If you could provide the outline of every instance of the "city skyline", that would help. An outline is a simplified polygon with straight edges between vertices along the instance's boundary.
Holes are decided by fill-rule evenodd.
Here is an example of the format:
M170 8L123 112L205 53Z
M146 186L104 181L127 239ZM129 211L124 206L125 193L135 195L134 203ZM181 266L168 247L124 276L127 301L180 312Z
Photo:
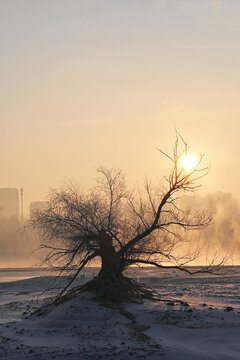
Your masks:
M202 193L212 193L216 191L231 192L239 199L240 193L238 185L239 161L237 157L240 109L239 105L240 53L238 42L240 31L240 23L237 15L240 11L240 3L233 1L139 1L123 1L119 3L105 0L100 4L96 1L69 1L33 2L12 0L0 4L1 83L0 112L1 120L0 129L2 136L0 148L2 154L0 187L22 187L29 190L25 193L25 202L29 203L31 199L45 199L50 189L60 187L67 177L87 187L95 176L95 169L100 165L122 169L132 183L147 176L158 181L168 173L169 166L154 148L167 148L174 141L176 128L188 143L193 153L203 153L210 168L208 179L203 182Z
M114 360L167 359L202 360L206 359L231 360L240 358L239 324L240 304L240 191L239 182L240 168L239 145L240 123L240 0L0 0L0 249L0 360L66 359L71 360L110 359Z
M42 210L46 210L48 202L40 199L36 200L32 200L28 203L24 205L24 193L23 188L13 188L8 187L4 188L0 188L0 219L8 219L14 217L22 221L32 213L30 212L37 209Z

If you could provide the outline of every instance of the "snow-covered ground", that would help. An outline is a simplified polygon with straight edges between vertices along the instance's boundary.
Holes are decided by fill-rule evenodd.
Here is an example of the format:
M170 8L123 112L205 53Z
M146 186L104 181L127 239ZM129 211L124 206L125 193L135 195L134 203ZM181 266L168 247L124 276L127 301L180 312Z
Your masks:
M180 360L217 359L219 360L240 359L240 267L233 267L229 273L222 276L199 275L194 277L173 270L141 269L136 268L127 270L126 274L154 288L161 296L161 301L145 301L141 303L125 303L122 308L115 306L110 307L105 304L97 302L92 294L85 293L52 309L48 314L41 316L33 312L47 301L46 297L54 294L41 294L45 289L52 286L52 281L56 278L46 271L32 270L5 272L0 270L1 281L0 286L0 359L12 360L45 359L93 360L97 359L110 360L140 359L153 360L159 359ZM82 277L78 278L78 283L83 283L98 271L96 269L87 269Z

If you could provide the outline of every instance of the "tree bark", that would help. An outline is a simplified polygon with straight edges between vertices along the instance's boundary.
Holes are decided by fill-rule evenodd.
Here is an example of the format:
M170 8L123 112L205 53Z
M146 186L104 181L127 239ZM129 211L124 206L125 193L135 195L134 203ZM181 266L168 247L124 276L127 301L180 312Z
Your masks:
M98 287L97 291L99 296L103 299L110 300L115 302L120 300L122 291L122 284L124 278L122 274L123 268L122 268L120 259L113 246L109 246L104 248L101 256L102 264L101 269L97 277Z

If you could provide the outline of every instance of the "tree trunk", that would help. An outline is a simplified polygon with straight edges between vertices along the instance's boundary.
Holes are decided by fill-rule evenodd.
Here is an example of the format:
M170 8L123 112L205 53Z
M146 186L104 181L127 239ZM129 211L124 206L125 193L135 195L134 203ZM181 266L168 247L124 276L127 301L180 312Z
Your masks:
M124 278L122 274L123 268L122 268L120 259L113 246L108 247L104 248L101 258L102 262L102 266L97 278L98 284L98 295L103 299L110 300L115 302L119 300L122 296L122 285Z
M151 295L149 291L145 289L142 285L131 279L126 277L122 273L125 266L124 262L121 256L115 250L112 243L112 238L105 232L103 231L98 234L99 238L100 249L99 254L101 258L102 264L101 269L97 277L92 280L88 283L84 285L84 290L91 290L95 292L98 298L107 301L115 302L119 302L123 300L129 300L138 299L144 297L148 297Z

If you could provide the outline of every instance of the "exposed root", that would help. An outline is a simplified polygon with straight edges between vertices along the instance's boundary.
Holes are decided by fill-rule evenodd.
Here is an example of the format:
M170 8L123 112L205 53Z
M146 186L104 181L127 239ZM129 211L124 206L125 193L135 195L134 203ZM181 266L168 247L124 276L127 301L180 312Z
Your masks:
M108 306L112 306L117 307L120 312L134 322L134 320L124 309L120 304L125 301L136 302L142 302L143 299L157 300L156 293L145 285L144 284L140 284L132 279L124 276L121 277L121 280L115 283L110 283L101 278L97 276L85 284L80 286L73 287L63 295L59 295L54 298L53 301L42 307L34 313L40 316L46 314L51 311L52 307L57 306L67 301L81 293L85 292L89 292L93 293L96 299L100 301L104 304Z
M87 291L93 292L96 296L97 299L105 302L120 303L123 301L134 301L138 302L143 300L142 299L154 299L154 292L142 284L140 284L133 280L127 277L122 276L121 280L115 283L110 283L102 279L97 276L82 286L78 286L71 289L65 294L61 296L57 296L53 302L57 305L66 301L70 298L77 295L79 293Z

